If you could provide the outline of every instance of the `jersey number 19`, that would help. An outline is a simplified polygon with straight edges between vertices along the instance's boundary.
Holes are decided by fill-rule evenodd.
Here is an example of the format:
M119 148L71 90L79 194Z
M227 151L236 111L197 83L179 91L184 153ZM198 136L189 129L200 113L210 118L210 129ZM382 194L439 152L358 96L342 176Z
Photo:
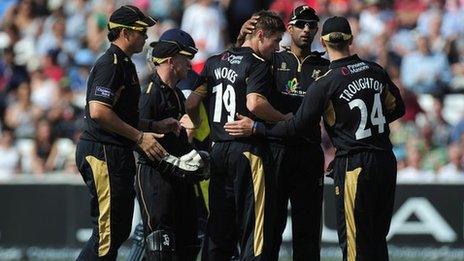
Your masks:
M360 123L356 132L355 133L356 139L358 140L366 138L372 136L371 129L366 127L367 122L368 112L366 105L362 99L356 99L349 102L350 110L356 107L360 109L361 117ZM382 106L380 98L380 93L375 93L373 107L370 114L370 118L372 125L378 125L378 133L384 133L384 127L386 122L385 118L383 114Z
M225 90L223 90L223 84L221 83L213 87L212 92L216 94L215 101L215 105L213 119L214 122L221 122L222 113L223 105L227 112L227 122L230 122L234 120L236 109L236 97L234 88L230 85L227 85Z

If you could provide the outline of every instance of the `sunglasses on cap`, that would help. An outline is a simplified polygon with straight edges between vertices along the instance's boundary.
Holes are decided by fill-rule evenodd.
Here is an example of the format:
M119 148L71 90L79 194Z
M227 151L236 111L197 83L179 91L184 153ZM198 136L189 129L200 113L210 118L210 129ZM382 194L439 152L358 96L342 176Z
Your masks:
M296 27L300 29L304 29L306 25L310 29L316 29L318 25L318 22L314 20L295 20L289 23Z
M109 29L116 28L126 28L135 31L140 32L142 34L146 34L147 30L147 28L146 27L130 26L125 25L112 22L110 22L108 23L108 27Z

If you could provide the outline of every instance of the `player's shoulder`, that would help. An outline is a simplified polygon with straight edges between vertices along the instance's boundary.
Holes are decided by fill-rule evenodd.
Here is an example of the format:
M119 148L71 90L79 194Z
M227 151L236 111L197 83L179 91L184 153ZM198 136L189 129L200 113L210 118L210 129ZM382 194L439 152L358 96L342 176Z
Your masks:
M383 67L377 63L376 62L363 59L361 59L361 61L368 65L374 72L381 73L383 74L385 71Z
M330 81L330 80L336 73L336 71L329 69L327 72L320 76L315 79L314 82L316 84L324 84Z
M310 58L314 61L315 61L319 64L328 66L329 64L330 66L330 61L322 56L326 55L325 54L325 52L314 51L310 53Z

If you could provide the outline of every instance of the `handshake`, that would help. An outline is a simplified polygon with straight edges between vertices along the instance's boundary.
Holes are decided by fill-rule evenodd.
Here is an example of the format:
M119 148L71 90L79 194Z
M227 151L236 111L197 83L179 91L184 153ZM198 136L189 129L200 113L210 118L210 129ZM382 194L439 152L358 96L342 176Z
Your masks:
M157 169L161 174L165 174L173 176L183 180L193 181L194 182L208 179L210 175L210 157L208 152L199 150L199 151L193 149L190 152L179 157L169 154L163 157L157 165Z

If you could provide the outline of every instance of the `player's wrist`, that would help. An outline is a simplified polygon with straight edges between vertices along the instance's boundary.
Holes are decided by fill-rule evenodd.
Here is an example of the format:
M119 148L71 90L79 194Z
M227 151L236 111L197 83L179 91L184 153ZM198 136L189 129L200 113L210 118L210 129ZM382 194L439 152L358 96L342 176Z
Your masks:
M136 145L140 145L139 146L141 145L143 141L143 138L144 132L142 131L141 130L138 136L136 141Z

